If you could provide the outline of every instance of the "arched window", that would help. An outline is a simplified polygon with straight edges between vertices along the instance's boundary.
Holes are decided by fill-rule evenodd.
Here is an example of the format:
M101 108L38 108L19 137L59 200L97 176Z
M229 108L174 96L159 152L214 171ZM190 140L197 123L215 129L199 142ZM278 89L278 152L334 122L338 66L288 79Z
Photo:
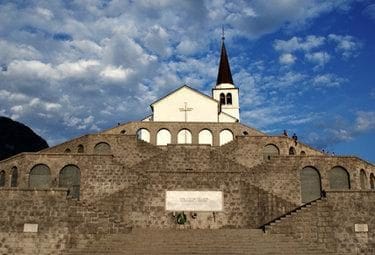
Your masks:
M187 129L184 129L180 130L177 136L177 143L180 144L191 144L192 142L192 136L191 132Z
M0 171L0 187L4 187L5 185L5 181L6 175L4 170Z
M264 147L263 152L263 158L266 159L271 159L272 156L276 156L280 154L279 152L279 148L276 145L272 144L268 144Z
M11 171L11 187L17 187L18 183L18 171L17 167L13 167Z
M361 168L360 175L360 186L362 190L367 189L367 177L365 171L362 169Z
M111 154L111 147L108 143L104 142L100 142L96 144L94 148L94 153L97 154Z
M66 148L64 152L65 153L71 153L71 150L68 148Z
M137 138L138 140L142 140L149 143L150 141L150 133L147 129L143 128L140 128L136 133Z
M300 174L301 186L301 199L302 203L307 203L320 197L321 197L321 180L320 175L318 170L312 167L306 167L304 168L303 168Z
M79 146L78 144L77 151L79 153L84 153L84 147L81 143Z
M159 145L166 145L171 143L171 134L169 130L165 129L162 129L158 131L157 135L156 144Z
M373 173L371 173L370 176L370 187L373 191L375 188L375 177Z
M289 150L289 155L295 155L296 153L295 149L292 145Z
M220 146L232 141L234 138L232 131L231 131L227 129L221 131L219 136L220 140Z
M46 188L50 187L51 183L50 172L50 170L48 166L43 164L38 164L40 165L35 165L31 170L29 174L29 184L30 188Z
M225 95L226 94L222 93L220 95L220 105L225 105L226 97L225 99Z
M301 151L300 154L300 155L305 156L306 154L306 152L305 151Z
M61 170L59 174L59 187L63 187L68 188L68 195L74 198L79 198L80 190L80 171L78 167L74 165L68 165L61 169Z
M121 130L120 132L121 134L125 134L126 132L126 130Z
M213 136L211 131L207 129L204 129L200 131L198 136L199 144L208 144L212 146L213 142Z
M338 189L345 190L350 189L350 180L349 173L343 168L339 166L336 166L330 170L329 175L330 188L333 189Z
M226 104L231 105L232 105L232 94L231 93L227 93L226 98Z

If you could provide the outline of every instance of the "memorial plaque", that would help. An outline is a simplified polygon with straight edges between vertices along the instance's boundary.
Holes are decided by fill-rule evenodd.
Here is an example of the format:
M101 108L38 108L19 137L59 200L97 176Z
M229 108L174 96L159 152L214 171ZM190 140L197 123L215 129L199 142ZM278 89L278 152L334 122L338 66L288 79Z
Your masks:
M368 232L368 225L366 224L355 224L355 232Z
M25 223L24 226L23 232L33 233L37 233L38 231L38 224L33 224Z
M167 211L211 211L209 212L216 211L223 211L223 191L166 191L166 203L165 207Z

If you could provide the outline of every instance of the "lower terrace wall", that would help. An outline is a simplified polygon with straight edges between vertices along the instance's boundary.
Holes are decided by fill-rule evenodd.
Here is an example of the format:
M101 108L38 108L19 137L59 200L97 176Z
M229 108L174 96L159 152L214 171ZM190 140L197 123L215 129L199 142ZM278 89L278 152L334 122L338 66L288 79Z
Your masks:
M326 247L341 254L364 254L371 255L375 253L375 191L327 191L327 199L295 214L270 227L269 233L278 233L290 235L305 241L321 243L325 243ZM356 232L355 227L356 224L366 224L369 230Z
M1 189L0 192L1 201L0 206L0 254L58 254L57 250L64 249L68 240L68 227L67 218L69 207L66 197L66 189L44 190L10 189ZM24 223L34 224L38 224L38 233L24 233Z

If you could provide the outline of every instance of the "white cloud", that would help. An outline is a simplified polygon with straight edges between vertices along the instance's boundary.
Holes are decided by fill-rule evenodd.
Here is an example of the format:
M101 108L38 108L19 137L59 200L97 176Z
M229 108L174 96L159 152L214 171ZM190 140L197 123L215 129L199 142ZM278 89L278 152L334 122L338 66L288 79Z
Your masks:
M312 78L312 84L317 87L337 87L341 86L344 82L347 82L347 80L330 73L326 74L320 74Z
M35 77L42 79L58 79L60 78L59 74L50 64L35 60L14 60L9 64L7 73L5 74L16 77L22 76L20 77L26 77L30 79L32 79Z
M60 73L61 77L74 76L79 75L85 72L92 67L95 67L100 65L99 61L97 60L80 60L76 62L65 62L61 64L59 64L56 68Z
M279 58L279 63L285 65L290 65L295 63L296 59L296 58L293 54L289 53L283 53Z
M340 52L344 58L348 58L356 55L358 50L361 46L361 43L356 39L352 36L348 35L342 35L330 34L331 35L328 35L329 40L330 40L336 43L336 51Z
M200 46L197 42L186 39L182 41L181 41L176 48L177 52L177 53L187 55L191 55L199 51L200 50Z
M39 7L37 8L36 9L37 14L39 14L39 15L47 20L51 20L54 16L54 14L48 9Z
M173 1L106 1L105 5L99 1L73 1L67 5L60 1L34 2L30 0L20 9L16 2L0 4L0 32L3 36L0 42L0 65L6 64L9 70L0 72L1 86L0 92L1 111L18 118L26 119L37 128L51 141L61 141L61 136L68 137L114 125L119 121L140 119L149 112L149 103L185 82L207 93L215 83L220 43L221 25L225 26L228 45L239 46L230 43L239 37L256 38L280 29L291 31L309 24L312 19L340 7L341 1L337 0L320 2L310 0L272 1L257 0L253 1L181 1L177 4ZM243 64L240 57L230 55L244 49L232 50L228 48L235 81L240 87L242 104L257 107L252 114L258 113L270 123L286 120L298 122L295 118L279 117L288 115L283 105L288 105L296 87L300 89L309 77L305 74L296 72L274 73L269 60L258 61L254 59ZM293 37L275 44L280 54L280 63L291 64L303 59L302 54L320 51L326 40L322 36L312 35L304 37ZM287 90L288 96L280 101L280 90ZM259 117L246 113L262 125L266 124ZM21 110L14 106L21 106L23 110L22 114L14 112ZM121 86L107 86L115 83ZM59 38L56 33L67 38Z
M16 105L12 107L11 108L10 110L14 113L18 114L22 114L24 110L23 106L21 105Z
M155 52L159 55L164 56L170 56L172 52L172 48L168 47L169 43L169 36L166 30L162 27L155 25L149 29L149 30L143 39L144 42L146 47L153 52Z
M21 60L33 60L40 59L42 55L39 51L32 46L30 45L25 44L15 43L0 39L0 64L4 64L8 65L12 60L20 59Z
M323 66L328 63L331 57L330 56L327 52L321 51L320 52L306 53L305 57L306 57L307 60L319 66Z
M285 52L292 52L301 50L307 52L319 47L323 45L325 41L325 38L321 36L309 35L304 38L296 37L292 37L291 39L287 40L275 40L274 44L274 48L278 51Z
M100 72L100 74L102 77L116 80L125 80L134 72L131 68L125 69L121 66L116 67L114 66L107 66L104 70Z
M375 131L375 113L374 111L370 112L361 111L357 112L357 115L355 123L355 131L360 132Z

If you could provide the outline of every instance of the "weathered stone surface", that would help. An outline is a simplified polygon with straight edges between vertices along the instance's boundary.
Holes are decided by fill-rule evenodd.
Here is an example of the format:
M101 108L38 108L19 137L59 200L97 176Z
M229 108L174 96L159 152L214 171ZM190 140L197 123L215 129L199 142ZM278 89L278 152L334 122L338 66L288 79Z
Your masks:
M282 254L369 254L373 254L375 242L375 192L369 189L370 185L363 186L363 170L368 177L375 173L375 166L355 157L331 157L286 137L266 136L238 123L231 123L225 128L231 128L237 136L235 140L223 146L191 145L181 145L155 146L136 139L135 133L142 124L138 122L132 122L98 134L84 136L36 153L23 153L0 162L0 171L5 171L4 187L0 187L0 254L91 254L97 243L110 250L98 254L131 254L131 250L118 243L129 242L130 247L144 251L137 243L144 243L145 235L157 239L157 234L148 234L151 230L167 236L180 235L184 239L193 229L204 235L203 240L217 240L202 251L199 239L190 238L191 245L172 246L176 249L187 249L186 253L193 252L213 254L224 253L252 254L247 249L261 250L263 246L250 246L243 243L268 242L276 240L275 247L265 254L275 254L278 250ZM223 195L223 210L214 212L185 212L187 222L182 225L176 223L176 213L165 210L165 195L167 190L220 191ZM302 203L301 171L307 166L316 170L326 197L296 210ZM330 179L332 169L339 166L347 171L351 189L331 190ZM48 185L30 188L31 170L41 163L49 168ZM184 123L156 123L154 131L167 125L173 131L172 142L176 138L178 131L184 127ZM288 215L264 227L270 238L265 238L260 230L246 238L248 229L256 229L292 211ZM161 254L173 245L158 239L154 254ZM193 141L204 123L188 123ZM24 233L24 224L38 224L38 233ZM368 232L355 232L355 224L368 224ZM271 143L279 149L279 155L269 153L265 147ZM223 239L224 235L228 240L247 240L237 246L229 245ZM16 188L12 184L11 175L15 166L18 172ZM212 129L217 143L220 126L208 123ZM63 171L75 168L74 177L71 181ZM79 184L79 196L72 196L71 187ZM104 150L94 150L101 143L109 144ZM210 234L211 229L223 229L220 235ZM288 155L291 145L295 150L297 155ZM240 135L246 129L249 135ZM138 229L137 235L132 229Z

